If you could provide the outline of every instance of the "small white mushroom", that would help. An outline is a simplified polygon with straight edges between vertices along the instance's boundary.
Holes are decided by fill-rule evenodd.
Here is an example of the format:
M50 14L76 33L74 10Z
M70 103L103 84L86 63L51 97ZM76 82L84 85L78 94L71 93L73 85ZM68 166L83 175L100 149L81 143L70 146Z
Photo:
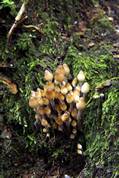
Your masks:
M47 132L46 137L49 138L50 136L49 132L48 134Z
M82 70L78 73L77 78L79 82L83 82L85 80L85 76L83 71Z
M82 151L78 149L77 150L77 154L82 155Z
M49 131L45 128L43 128L43 133L47 133Z
M64 177L65 178L71 178L69 175L65 174Z
M77 145L77 149L81 149L80 150L82 149L82 145L78 143Z
M70 139L74 139L75 138L75 134L71 134L70 137Z
M76 128L75 130L74 128L72 131L73 134L76 134L77 132Z
M81 91L83 94L87 94L89 92L90 88L89 84L86 82L82 85L81 90Z

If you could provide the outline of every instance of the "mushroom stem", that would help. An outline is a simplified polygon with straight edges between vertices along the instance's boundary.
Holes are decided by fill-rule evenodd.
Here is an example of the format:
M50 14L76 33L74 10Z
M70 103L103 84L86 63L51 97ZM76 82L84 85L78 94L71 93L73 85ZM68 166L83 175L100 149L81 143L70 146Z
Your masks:
M69 111L71 114L72 109L73 111L74 103L71 103L69 106Z
M71 118L68 118L70 119L65 122L67 133L68 136L70 133L70 128Z
M83 97L85 101L86 95L86 93L83 93Z
M79 110L77 114L77 127L79 128L80 121L81 115L81 111Z

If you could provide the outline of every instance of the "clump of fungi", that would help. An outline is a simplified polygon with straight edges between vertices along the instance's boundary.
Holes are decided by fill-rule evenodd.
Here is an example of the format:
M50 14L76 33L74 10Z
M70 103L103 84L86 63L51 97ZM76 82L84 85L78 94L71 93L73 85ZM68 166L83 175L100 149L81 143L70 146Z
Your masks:
M41 125L43 133L45 133L48 138L50 135L50 130L54 129L62 132L66 132L66 128L69 133L69 138L74 139L77 134L77 133L79 127L79 123L81 115L81 112L85 109L86 105L85 97L89 91L89 85L85 80L85 76L83 71L81 70L76 77L77 78L71 79L71 77L70 70L67 64L62 64L64 65L59 65L54 73L54 74L50 71L49 70L45 70L44 77L46 84L45 84L43 89L39 88L38 87L37 91L32 91L31 94L29 101L29 106L34 109L36 113L35 118L37 123ZM81 153L80 149L78 149L79 147L79 143L77 146L77 153Z

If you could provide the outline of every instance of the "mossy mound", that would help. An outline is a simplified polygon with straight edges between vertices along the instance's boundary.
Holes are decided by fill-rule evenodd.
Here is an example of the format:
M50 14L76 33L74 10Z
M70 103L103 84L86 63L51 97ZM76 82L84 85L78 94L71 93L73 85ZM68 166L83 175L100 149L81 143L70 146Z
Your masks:
M0 36L2 40L0 42L0 57L2 65L0 67L1 71L0 75L4 76L8 78L17 85L18 92L15 96L9 91L3 83L0 83L1 92L0 93L0 110L2 118L0 128L2 133L6 125L9 127L12 134L16 133L18 140L22 138L18 145L23 145L22 150L28 151L35 158L49 154L47 159L51 159L50 166L55 160L58 166L63 160L64 164L63 166L71 173L73 167L72 162L74 162L73 156L75 155L75 151L70 146L73 144L68 140L63 140L61 135L57 137L56 142L52 142L53 137L48 141L34 126L34 112L28 107L28 101L31 90L36 90L39 86L42 87L44 83L43 74L45 69L51 69L53 72L58 64L67 63L70 67L72 73L75 77L81 69L86 73L87 79L91 86L91 90L87 100L88 103L87 108L82 118L82 126L79 138L84 146L85 154L87 163L83 172L84 172L85 177L89 177L93 174L98 174L104 177L111 176L113 177L118 175L118 165L116 156L118 148L118 125L117 121L118 117L119 93L119 83L118 85L119 68L118 61L115 61L111 52L112 48L112 43L111 34L113 30L112 25L108 20L107 16L99 18L94 21L89 23L86 27L85 33L78 33L78 25L80 20L84 20L87 18L83 17L88 13L81 11L81 16L78 7L81 7L77 0L76 4L68 3L50 3L48 9L44 9L45 5L40 1L35 4L35 2L27 7L28 9L29 19L24 24L19 26L13 34L11 42L8 46L7 41L7 33L14 21L15 15L21 4L15 2L8 7L1 5L1 13L8 12L5 17L1 16L2 20L0 30L1 28ZM32 24L35 26L40 23L40 27L41 33L33 29L24 27ZM19 156L20 150L13 145L12 153L14 153L18 150L18 158ZM1 172L4 171L4 163L1 166ZM1 159L6 159L4 151ZM66 166L69 160L70 160L72 165ZM7 155L11 154L9 148L7 151ZM106 82L107 80L111 81L108 86ZM7 142L6 145L12 145L11 142ZM5 148L1 146L1 149L6 151ZM66 149L67 154L62 152ZM15 143L11 136L12 143ZM56 146L58 142L61 146ZM70 15L74 12L74 16ZM6 67L2 67L4 63ZM7 139L3 139L4 143ZM80 167L83 168L84 164Z

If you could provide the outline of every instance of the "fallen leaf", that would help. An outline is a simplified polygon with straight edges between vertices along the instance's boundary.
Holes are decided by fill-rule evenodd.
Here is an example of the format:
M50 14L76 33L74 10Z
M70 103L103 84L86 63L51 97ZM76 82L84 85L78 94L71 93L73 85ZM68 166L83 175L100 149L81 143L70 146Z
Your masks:
M0 76L0 82L1 82L7 86L9 90L12 94L17 94L18 90L17 87L18 86L9 79L5 76L1 75Z

